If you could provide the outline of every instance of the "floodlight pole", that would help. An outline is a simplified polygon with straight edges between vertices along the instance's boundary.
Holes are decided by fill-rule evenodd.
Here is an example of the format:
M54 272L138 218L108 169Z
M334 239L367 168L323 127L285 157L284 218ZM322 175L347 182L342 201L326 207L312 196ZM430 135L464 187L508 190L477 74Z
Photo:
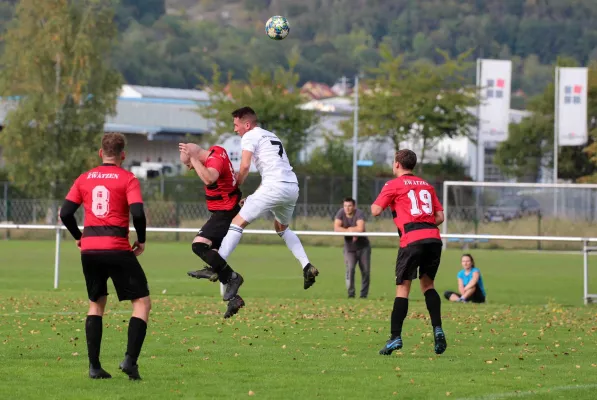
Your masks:
M358 155L357 151L358 143L358 121L359 99L359 79L358 75L355 76L354 91L354 116L353 139L353 160L352 193L352 198L357 202L358 178L358 174L357 161Z

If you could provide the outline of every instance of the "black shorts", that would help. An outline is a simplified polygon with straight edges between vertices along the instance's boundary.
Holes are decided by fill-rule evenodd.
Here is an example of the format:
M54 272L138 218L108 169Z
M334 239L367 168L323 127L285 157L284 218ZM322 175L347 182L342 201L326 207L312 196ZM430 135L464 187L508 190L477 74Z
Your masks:
M402 284L406 280L415 280L417 277L417 268L418 270L420 279L425 273L430 279L434 280L440 264L442 249L442 241L435 241L421 243L417 242L410 244L405 247L399 249L396 264L396 285Z
M481 290L480 286L477 284L475 288L475 290L473 294L468 300L474 303L485 303L486 299L485 296Z
M100 297L108 295L107 280L111 278L117 293L119 301L133 300L149 296L149 289L147 280L144 272L136 257L132 251L87 251L81 254L82 265L89 299L94 302L98 301Z
M240 206L236 205L232 210L226 211L213 211L211 216L201 228L196 236L199 236L208 239L212 242L212 249L219 249L223 239L226 235L229 229L231 222L240 210Z

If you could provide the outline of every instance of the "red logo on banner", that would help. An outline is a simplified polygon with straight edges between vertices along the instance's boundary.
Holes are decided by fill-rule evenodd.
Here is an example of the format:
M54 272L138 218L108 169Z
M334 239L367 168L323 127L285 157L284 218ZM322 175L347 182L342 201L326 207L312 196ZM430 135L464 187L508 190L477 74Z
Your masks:
M505 80L503 79L497 79L497 87L500 88L504 88L505 84Z
M574 94L580 94L582 91L582 86L580 85L575 85L573 91L574 89Z

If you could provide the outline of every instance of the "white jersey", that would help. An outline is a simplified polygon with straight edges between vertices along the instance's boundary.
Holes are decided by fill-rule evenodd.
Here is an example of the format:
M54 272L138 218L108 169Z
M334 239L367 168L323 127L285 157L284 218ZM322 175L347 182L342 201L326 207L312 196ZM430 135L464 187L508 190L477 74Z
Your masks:
M281 141L275 134L259 127L255 127L243 135L241 141L242 150L246 150L253 153L253 161L261 176L263 184L269 183L280 182L298 183L297 178L289 162L288 158Z

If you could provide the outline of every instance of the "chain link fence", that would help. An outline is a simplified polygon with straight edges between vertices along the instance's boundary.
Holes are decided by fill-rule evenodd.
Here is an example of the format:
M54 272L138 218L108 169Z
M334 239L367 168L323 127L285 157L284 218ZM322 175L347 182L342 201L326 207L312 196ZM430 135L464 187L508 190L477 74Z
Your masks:
M478 188L463 186L449 186L447 196L448 233L538 236L572 236L597 237L597 189L551 189L519 188L514 192L505 188ZM197 178L180 178L170 180L144 181L142 185L148 226L158 227L199 229L210 215L205 203L203 187ZM291 227L295 230L332 231L335 213L342 207L343 198L350 195L353 183L347 178L300 176L301 190ZM28 199L17 196L18 192L9 185L0 183L0 221L18 224L41 224L54 225L57 221L58 211L64 199ZM360 181L358 208L364 212L367 220L366 229L371 232L396 232L390 213L386 210L381 217L375 218L370 217L370 205L389 178L373 178ZM448 246L492 248L557 249L578 249L575 244L540 242L511 242L455 241L448 242ZM53 239L53 233L43 231L0 231L0 238L27 239ZM183 233L149 233L149 240L180 241L191 241L194 235ZM306 244L321 245L341 245L342 237L310 236L303 239ZM281 243L277 235L247 235L242 241L257 243ZM273 216L267 215L251 224L252 229L273 229ZM396 246L397 238L375 238L371 239L374 246ZM252 177L243 187L244 197L252 192L259 186L259 180ZM83 225L83 209L77 211L77 220ZM443 185L436 185L441 200Z

